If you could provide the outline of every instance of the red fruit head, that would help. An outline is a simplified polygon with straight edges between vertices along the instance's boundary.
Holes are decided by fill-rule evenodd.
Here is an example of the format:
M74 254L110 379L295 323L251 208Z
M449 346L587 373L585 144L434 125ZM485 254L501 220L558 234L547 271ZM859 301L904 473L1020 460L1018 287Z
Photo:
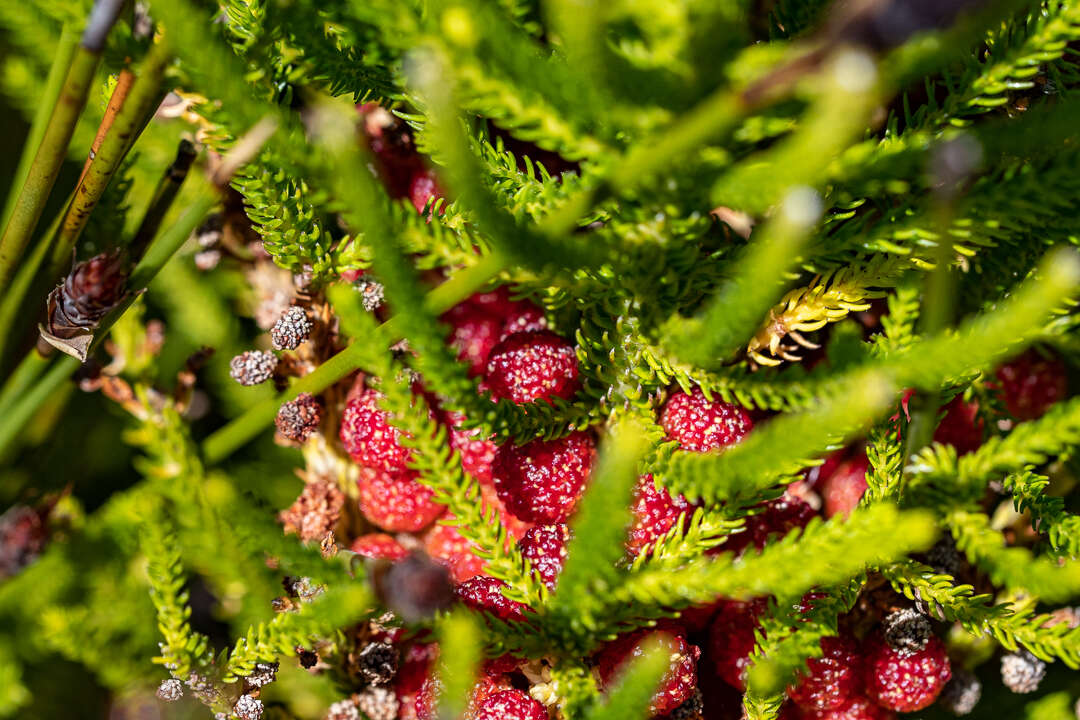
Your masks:
M996 372L1006 406L1010 414L1021 421L1037 419L1046 413L1052 405L1064 398L1067 392L1067 377L1064 364L1060 359L1047 357L1035 351L1031 350L999 368Z
M695 388L692 394L677 392L669 398L662 411L660 421L669 438L678 442L682 449L695 452L707 452L738 443L749 433L753 426L750 416L739 406L719 400L707 400L699 388Z
M444 512L445 507L434 502L432 491L415 480L416 474L411 471L401 475L393 475L368 469L358 479L359 506L362 513L371 523L385 530L396 532L415 532L428 526Z
M580 385L578 379L578 362L573 345L553 333L546 331L534 331L513 334L500 342L492 349L488 357L485 373L485 379L494 399L507 399L518 404L557 397L569 399L576 393Z
M537 439L519 447L509 443L499 448L492 466L495 487L499 498L510 512L522 520L539 523L564 523L572 514L583 491L592 466L595 453L594 442L589 434L578 431L559 439L547 441Z
M487 562L472 552L479 547L462 537L456 526L440 524L434 526L426 532L423 539L424 547L428 554L449 570L455 583L463 582L482 573Z
M622 636L604 646L597 655L596 661L602 689L606 691L611 689L632 659L643 655L650 641L659 643L670 654L670 665L650 703L650 712L654 715L663 715L677 708L693 694L697 686L697 662L701 653L698 647L687 643L683 635L659 630L640 630Z
M927 707L934 702L951 677L951 668L943 643L935 636L931 637L922 651L908 653L891 648L880 633L875 633L867 639L863 653L865 658L864 677L867 695L881 706L900 712L913 712Z
M866 473L869 468L869 462L864 452L840 464L821 484L825 517L831 517L838 514L846 515L857 507L867 488Z
M710 656L721 679L729 685L741 691L745 689L745 673L750 663L749 657L756 645L755 631L758 626L758 619L766 607L766 603L761 600L746 602L726 600L719 603L710 627L709 642Z
M371 388L356 393L355 387L347 399L340 426L339 435L345 449L354 460L364 466L386 472L398 473L406 471L410 452L399 443L401 432L388 423L388 414L377 405L382 395Z
M821 642L822 656L808 660L806 673L799 678L797 684L788 690L788 695L801 707L812 710L836 710L848 704L862 691L862 659L853 640L846 637L824 637Z
M350 546L351 551L368 558L385 559L394 561L408 557L409 551L401 545L390 535L383 533L370 533L357 537Z
M547 711L543 705L520 690L514 689L509 689L490 695L477 706L473 720L547 720L548 715Z
M473 609L487 612L504 621L524 620L524 613L529 610L528 606L522 603L511 600L502 593L502 588L507 587L506 583L493 577L482 575L478 575L458 585L455 592L465 605Z
M517 544L522 556L528 560L533 571L539 575L542 581L549 589L554 590L567 555L566 545L569 539L569 530L565 524L538 525L527 531Z
M692 513L694 506L681 495L673 498L665 488L658 488L651 473L640 477L634 491L632 510L633 518L626 545L629 551L636 556L671 529L681 515Z

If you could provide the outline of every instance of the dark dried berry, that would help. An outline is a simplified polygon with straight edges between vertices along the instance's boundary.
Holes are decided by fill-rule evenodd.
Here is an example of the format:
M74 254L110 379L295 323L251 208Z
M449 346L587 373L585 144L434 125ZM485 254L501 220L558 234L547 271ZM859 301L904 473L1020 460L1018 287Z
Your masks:
M244 694L239 697L233 708L234 713L242 720L260 720L264 709L262 701L255 698L249 695Z
M357 664L360 675L368 682L375 685L383 685L392 680L397 671L399 660L399 654L397 650L392 644L381 642L372 642L365 646L357 656Z
M322 418L322 407L316 398L308 393L301 393L295 399L285 403L281 406L275 419L275 424L279 432L285 437L295 442L303 443L317 430Z
M279 514L279 518L283 524L285 533L297 533L304 542L320 542L334 529L341 517L345 502L345 496L336 483L325 480L319 480L315 482L306 483L299 497L290 507Z
M953 677L946 686L938 700L938 704L953 714L960 716L970 714L981 698L982 684L973 673L964 669L956 669Z
M310 669L314 667L318 664L319 660L318 654L316 652L302 648L298 648L296 650L298 661L301 667L305 669Z
M294 350L309 337L312 327L306 312L302 307L293 305L284 312L270 331L273 347L279 350Z
M1025 694L1035 692L1038 688L1046 673L1046 663L1025 649L1020 650L1003 655L1001 659L1001 673L1003 684L1014 693Z
M664 717L664 720L704 720L705 707L703 695L700 689L695 689L692 695L684 702Z
M175 678L170 678L162 681L156 693L157 697L162 700L168 702L177 701L183 697L183 687L181 681Z
M44 548L48 537L47 528L41 513L25 505L14 505L0 516L0 580L14 575L35 560Z
M905 608L892 613L883 620L882 627L885 639L891 648L902 653L909 654L921 651L925 648L932 633L932 628L929 618L925 615L912 608Z
M253 386L269 380L273 375L278 363L278 358L274 353L265 351L253 350L244 352L234 357L230 362L230 374L233 379L245 386Z

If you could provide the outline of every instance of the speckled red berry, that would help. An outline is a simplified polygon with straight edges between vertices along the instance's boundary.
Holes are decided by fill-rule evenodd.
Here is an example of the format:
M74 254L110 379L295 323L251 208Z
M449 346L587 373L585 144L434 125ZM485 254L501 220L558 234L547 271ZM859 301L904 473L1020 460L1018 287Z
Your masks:
M483 484L489 485L493 482L491 466L496 452L496 445L492 440L483 437L479 428L467 429L463 427L465 417L458 413L447 413L446 417L450 428L449 437L451 447L459 452L463 470Z
M507 598L502 592L502 588L507 587L506 583L493 577L482 575L478 575L457 586L455 592L464 604L472 609L485 611L504 621L521 620L525 617L524 613L529 609L527 605Z
M751 431L753 422L745 410L736 405L719 400L708 400L699 388L695 388L691 394L677 392L668 399L661 414L660 421L669 438L678 442L682 449L695 452L706 452L738 443Z
M518 447L510 443L499 448L492 466L495 488L500 499L511 513L528 522L545 523L564 523L572 514L583 491L590 472L595 453L594 442L589 434L582 432L575 432L563 438L549 441L535 440Z
M640 477L634 491L632 509L633 517L626 545L631 554L637 555L650 546L671 529L682 514L690 515L695 507L681 495L674 497L664 488L658 488L651 474Z
M604 646L595 658L602 688L606 691L611 689L632 658L643 656L649 642L659 642L669 655L670 665L650 703L650 712L654 715L661 715L673 711L694 694L697 686L697 662L701 653L697 646L689 644L682 635L663 630L640 630L622 636Z
M996 374L1006 406L1010 414L1019 420L1032 420L1042 416L1056 403L1065 397L1067 390L1067 378L1064 364L1060 359L1045 356L1033 350L1027 352L997 369Z
M523 557L529 561L532 570L539 575L542 581L549 589L554 590L567 556L567 543L569 539L569 528L564 524L551 524L537 526L527 531L518 543L518 547Z
M444 194L439 187L435 173L427 168L413 174L409 183L409 197L417 212L422 213L427 205L443 198Z
M548 324L542 309L527 300L522 300L514 303L505 317L502 332L500 339L505 339L512 334L548 330Z
M741 691L745 689L745 673L750 663L750 656L756 644L755 631L760 616L765 608L765 602L760 600L748 602L726 600L719 603L710 627L709 642L710 657L720 678L729 685Z
M413 471L397 475L367 469L358 480L359 506L362 513L373 524L385 530L396 532L415 532L428 526L444 512L444 507L434 502L432 490L416 481Z
M747 518L745 530L729 537L726 542L716 548L715 552L740 552L751 545L761 550L772 539L783 537L796 528L805 527L816 514L809 504L800 498L787 494L764 504L758 513Z
M579 388L578 375L578 363L574 347L564 339L548 331L514 333L497 344L489 354L484 375L487 385L495 399L507 399L519 404L539 400L549 400L556 397L570 399Z
M455 583L460 583L482 573L487 562L472 552L479 547L462 537L456 526L439 523L429 529L423 537L424 548L433 559L447 567ZM446 519L452 519L452 515Z
M878 705L868 698L861 696L856 696L845 705L839 708L819 711L807 710L798 710L793 713L793 719L802 720L894 720L896 716L893 712Z
M807 671L787 693L802 708L816 710L836 710L846 705L862 691L862 659L853 640L846 637L824 637L821 642L822 656L807 660Z
M866 473L869 468L869 463L865 453L860 453L839 465L829 476L824 478L818 485L823 499L823 508L826 518L839 514L846 515L857 507L867 488Z
M865 658L864 677L867 695L882 707L901 712L911 712L922 709L933 703L951 677L950 664L943 643L935 636L930 638L925 648L919 652L907 653L891 648L880 633L875 633L866 640L863 652Z
M355 538L350 546L350 550L364 557L386 559L393 561L402 559L408 556L409 551L388 534L382 533L369 533Z
M400 444L401 432L388 423L388 414L377 405L382 395L371 388L349 394L342 417L339 433L344 448L355 461L367 467L387 472L398 473L404 471L411 452Z
M474 716L474 720L547 720L548 714L543 705L520 690L514 689L509 689L490 695L477 706Z
M944 406L945 415L936 429L932 440L937 442L954 446L960 455L972 452L982 444L984 435L984 422L978 415L978 404L973 402L965 402L962 396L958 396Z
M458 359L469 364L470 374L475 376L483 374L489 354L501 338L504 324L502 319L488 312L481 307L466 301L452 308L442 315L441 319L451 327L449 344L458 351Z

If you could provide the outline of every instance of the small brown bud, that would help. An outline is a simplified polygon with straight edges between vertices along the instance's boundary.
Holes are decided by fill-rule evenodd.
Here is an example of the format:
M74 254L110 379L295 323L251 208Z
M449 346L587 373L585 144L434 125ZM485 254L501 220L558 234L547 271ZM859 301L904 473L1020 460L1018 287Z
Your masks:
M230 363L230 376L242 385L249 386L257 385L271 378L277 366L278 358L271 352L254 350L244 352L234 357Z
M158 698L167 702L173 702L183 697L183 687L181 681L175 678L170 678L162 681L156 693Z
M271 336L273 347L279 350L294 350L309 337L313 325L308 318L306 312L302 307L294 305L284 312L277 321L271 330Z
M322 418L322 407L316 398L308 393L301 393L297 398L282 405L275 419L275 424L279 432L285 437L292 441L301 443L305 442L318 427Z

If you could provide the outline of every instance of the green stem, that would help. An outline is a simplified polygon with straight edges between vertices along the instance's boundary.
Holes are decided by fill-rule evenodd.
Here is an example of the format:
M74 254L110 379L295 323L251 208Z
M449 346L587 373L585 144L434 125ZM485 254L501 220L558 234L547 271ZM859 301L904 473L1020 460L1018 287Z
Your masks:
M156 235L166 214L171 207L180 189L197 154L193 144L186 139L180 141L175 160L165 171L156 188L141 222L129 247L129 251L132 257L141 257L144 250Z
M29 132L25 141L19 163L5 204L0 227L6 226L15 207L18 189L24 186L36 154L40 148L47 126L56 106L66 77L78 44L78 33L70 23L63 25L60 39Z
M400 338L394 316L378 327L379 336L356 342L330 358L312 373L298 380L279 396L265 400L248 409L245 413L212 434L203 442L202 449L205 462L210 465L220 462L257 435L272 422L282 404L293 399L303 392L317 394L359 368L369 343L380 342L388 344ZM434 314L440 314L475 292L500 273L506 264L499 255L487 255L478 263L458 273L425 296L425 304Z
M26 425L43 404L48 400L64 381L68 379L81 364L73 358L65 356L53 359L51 367L41 380L19 397L0 421L0 458L6 457L12 445Z
M60 96L26 178L13 207L11 216L0 239L0 293L5 293L27 244L39 220L59 173L78 119L84 107L100 58L100 53L79 47L66 77Z
M158 100L165 69L172 56L164 42L159 42L150 49L143 63L140 74L115 117L96 154L92 159L65 219L51 254L51 267L61 267L70 261L70 256L92 212L142 127L145 118Z
M39 353L33 348L24 358L0 390L0 418L6 417L15 401L33 384L48 365L50 359Z
M206 190L188 208L180 219L171 225L151 243L145 254L134 270L129 281L129 287L139 291L147 287L164 265L179 249L219 200L216 194Z

